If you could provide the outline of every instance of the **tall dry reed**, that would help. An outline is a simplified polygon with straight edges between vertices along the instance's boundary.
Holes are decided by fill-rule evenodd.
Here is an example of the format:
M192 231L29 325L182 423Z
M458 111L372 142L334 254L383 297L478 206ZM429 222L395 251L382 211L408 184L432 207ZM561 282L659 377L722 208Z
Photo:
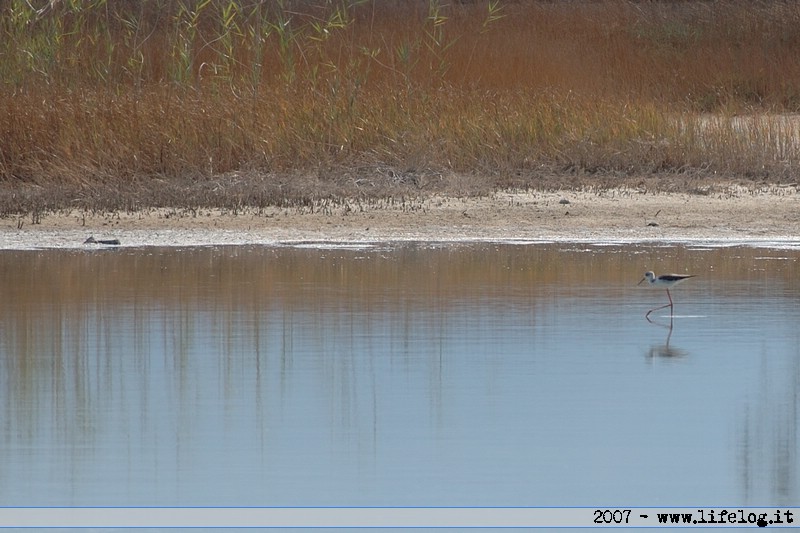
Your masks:
M797 121L737 120L736 115L783 116L800 111L800 4L781 1L636 2L619 0L561 2L483 0L452 2L441 0L39 0L0 0L0 212L99 203L94 190L129 199L113 207L184 203L213 205L233 200L258 204L339 194L382 195L396 187L447 188L449 176L471 175L478 191L500 186L545 186L563 173L580 174L586 184L596 172L622 176L643 173L695 172L779 180L796 172L800 155Z

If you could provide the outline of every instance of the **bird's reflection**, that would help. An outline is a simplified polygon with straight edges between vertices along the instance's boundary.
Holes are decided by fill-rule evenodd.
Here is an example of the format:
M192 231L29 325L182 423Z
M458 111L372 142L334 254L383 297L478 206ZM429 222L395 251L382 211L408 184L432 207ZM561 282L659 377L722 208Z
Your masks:
M648 317L647 319L650 323L667 329L667 336L664 344L651 346L647 354L648 358L653 359L658 357L667 358L681 358L687 356L688 352L682 349L670 345L671 337L673 332L674 320L672 315L669 315L669 323L662 323L652 320Z

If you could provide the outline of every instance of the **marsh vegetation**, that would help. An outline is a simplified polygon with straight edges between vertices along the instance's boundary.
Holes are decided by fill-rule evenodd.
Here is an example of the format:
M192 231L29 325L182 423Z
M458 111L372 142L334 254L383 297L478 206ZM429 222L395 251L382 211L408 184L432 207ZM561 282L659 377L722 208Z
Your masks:
M800 3L779 1L678 1L388 0L0 0L0 214L72 209L133 210L157 206L208 207L299 205L346 197L379 198L443 193L478 194L504 187L612 186L646 181L652 187L687 189L703 178L779 182L795 179L800 153Z

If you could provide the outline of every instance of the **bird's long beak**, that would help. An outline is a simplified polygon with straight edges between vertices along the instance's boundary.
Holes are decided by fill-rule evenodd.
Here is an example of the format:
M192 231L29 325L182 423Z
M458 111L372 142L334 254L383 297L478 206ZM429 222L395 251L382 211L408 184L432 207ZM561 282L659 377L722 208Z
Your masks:
M637 286L639 285L646 280L646 277L642 278L638 284L637 282Z

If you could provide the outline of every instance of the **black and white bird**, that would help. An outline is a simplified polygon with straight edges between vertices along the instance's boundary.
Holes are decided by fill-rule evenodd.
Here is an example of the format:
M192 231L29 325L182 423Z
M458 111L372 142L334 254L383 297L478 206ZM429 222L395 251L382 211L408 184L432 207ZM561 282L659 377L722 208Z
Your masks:
M642 279L637 285L647 281L649 287L656 288L665 288L670 303L650 310L646 315L646 319L654 311L668 307L673 308L673 302L669 290L672 287L690 278L696 277L696 275L663 274L657 277L653 271L647 271Z

